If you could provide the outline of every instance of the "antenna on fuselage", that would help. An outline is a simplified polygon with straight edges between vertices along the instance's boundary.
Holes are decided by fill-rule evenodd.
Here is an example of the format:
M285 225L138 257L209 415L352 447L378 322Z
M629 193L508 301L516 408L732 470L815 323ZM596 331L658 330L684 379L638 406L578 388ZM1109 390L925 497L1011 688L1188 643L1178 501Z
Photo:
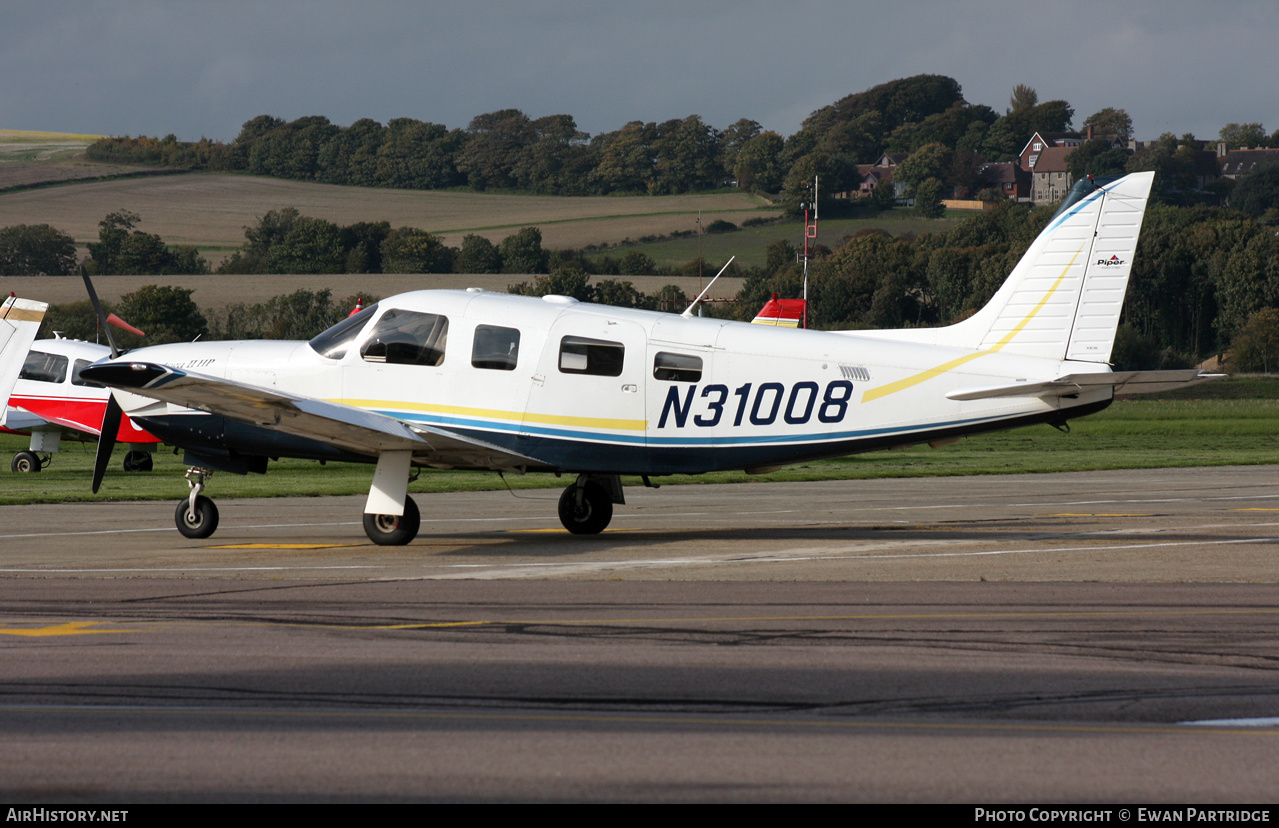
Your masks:
M686 310L680 316L691 319L694 310L722 273L726 271L735 258L735 254L726 263L711 281Z

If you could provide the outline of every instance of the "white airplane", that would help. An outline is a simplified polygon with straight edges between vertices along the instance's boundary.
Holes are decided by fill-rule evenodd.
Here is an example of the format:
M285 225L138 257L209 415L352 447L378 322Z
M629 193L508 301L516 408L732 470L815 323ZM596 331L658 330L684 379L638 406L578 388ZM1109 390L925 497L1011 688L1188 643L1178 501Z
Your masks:
M84 368L110 354L108 346L59 337L35 341L20 364L21 370L4 410L0 410L0 431L30 436L29 449L16 453L11 462L13 472L39 472L51 462L51 455L59 451L63 440L97 442L110 392L101 386L84 380L80 374ZM152 465L151 448L160 441L123 416L116 438L129 444L130 448L124 459L125 471L151 471Z
M965 435L1038 423L1063 427L1069 419L1105 409L1119 390L1157 390L1205 379L1196 371L1112 372L1108 363L1153 173L1136 173L1076 195L1062 207L986 307L965 321L946 328L887 331L824 331L781 328L697 317L583 304L564 296L522 297L473 289L413 291L375 304L307 342L210 342L149 346L86 369L83 375L113 388L120 407L147 430L185 449L190 493L175 510L179 530L188 537L208 537L217 526L217 509L202 493L209 471L262 472L278 456L377 463L363 516L366 534L378 544L407 544L419 529L419 511L407 491L412 466L576 475L559 500L560 521L574 534L598 534L624 499L620 475L653 476L721 470L769 471L788 464L910 444L944 445ZM96 484L111 448L100 443Z

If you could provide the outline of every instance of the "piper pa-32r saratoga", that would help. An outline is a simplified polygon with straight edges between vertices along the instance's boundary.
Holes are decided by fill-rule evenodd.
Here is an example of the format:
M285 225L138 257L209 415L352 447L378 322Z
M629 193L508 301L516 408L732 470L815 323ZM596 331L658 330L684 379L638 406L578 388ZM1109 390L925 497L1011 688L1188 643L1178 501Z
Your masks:
M217 508L201 493L208 471L263 472L270 457L377 462L363 518L367 535L378 544L407 544L419 529L419 512L407 491L412 466L577 475L558 501L561 521L574 534L597 534L610 522L614 504L624 503L620 475L652 476L725 470L761 471L800 461L917 443L945 444L964 435L1036 423L1056 424L1106 408L1117 389L1164 388L1200 379L1197 371L1113 373L1109 359L1153 174L1139 172L1079 193L1060 210L986 307L960 324L936 329L831 332L777 328L705 318L592 305L561 296L533 298L480 291L427 290L394 296L350 317L308 342L210 342L150 346L86 369L83 375L113 388L120 407L148 431L185 449L190 493L175 510L178 527L187 537L207 537L217 527ZM94 488L110 452L104 439Z

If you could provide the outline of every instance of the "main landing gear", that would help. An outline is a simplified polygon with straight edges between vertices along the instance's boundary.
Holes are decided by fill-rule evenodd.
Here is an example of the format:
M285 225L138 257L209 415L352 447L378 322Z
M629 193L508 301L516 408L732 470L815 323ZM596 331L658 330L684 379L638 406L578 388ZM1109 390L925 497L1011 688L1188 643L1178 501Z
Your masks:
M420 512L412 498L406 496L404 502L404 512L402 516L364 513L363 518L363 526L367 536L376 544L390 546L408 544L416 535L420 526Z
M34 451L23 450L15 454L11 462L11 471L19 473L30 473L39 472L51 463L51 455L46 454L42 456Z
M614 503L624 503L620 478L616 475L591 475L581 474L573 485L568 486L561 495L558 505L559 517L564 527L574 534L584 535L597 534L603 531L611 521Z
M127 472L149 472L153 470L153 461L151 452L132 450L127 452L123 460L123 469Z

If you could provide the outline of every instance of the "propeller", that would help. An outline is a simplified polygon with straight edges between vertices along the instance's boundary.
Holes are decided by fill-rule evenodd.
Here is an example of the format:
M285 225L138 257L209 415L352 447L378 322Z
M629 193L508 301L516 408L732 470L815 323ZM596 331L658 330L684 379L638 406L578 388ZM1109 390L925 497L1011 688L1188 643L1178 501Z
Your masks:
M108 390L107 404L104 412L95 459L92 487L92 492L96 494L99 490L107 466L114 450L122 415L122 411L112 391ZM109 317L104 311L85 267L81 265L80 272L91 302L97 315L100 327L106 333L113 360L121 354L111 333L109 323L114 314Z
M99 490L106 468L109 463L116 443L116 439L121 421L122 411L114 396L114 392L109 392L106 408L104 412L96 454L92 483L92 492L96 494Z

